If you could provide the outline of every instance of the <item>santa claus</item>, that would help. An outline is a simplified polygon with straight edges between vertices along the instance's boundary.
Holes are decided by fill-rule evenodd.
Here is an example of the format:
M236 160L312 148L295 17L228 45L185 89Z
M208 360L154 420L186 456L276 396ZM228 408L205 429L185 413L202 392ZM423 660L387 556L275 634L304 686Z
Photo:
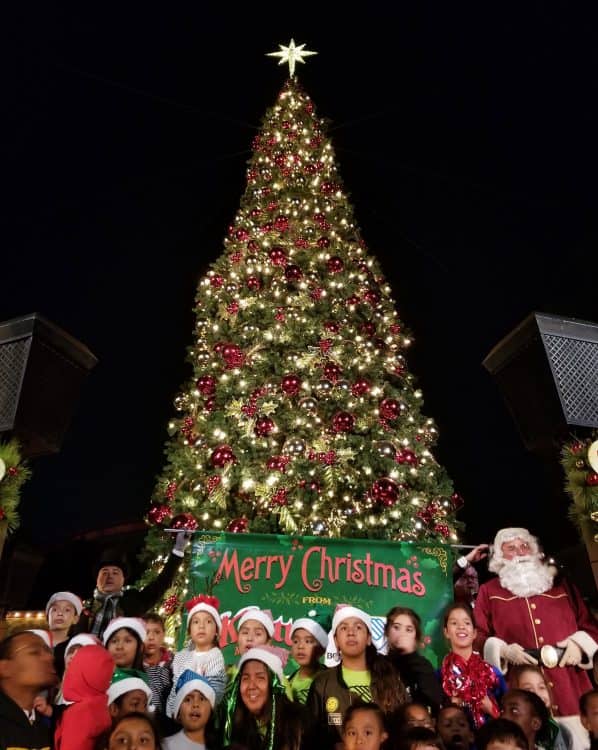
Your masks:
M545 563L536 538L523 528L506 528L497 533L488 568L499 575L480 587L475 609L476 622L480 639L484 646L484 658L506 673L510 664L539 664L545 675L552 693L554 715L571 716L578 714L579 696L592 687L586 671L592 669L594 652L598 649L598 624L588 610L576 588L569 582L556 575L556 570Z

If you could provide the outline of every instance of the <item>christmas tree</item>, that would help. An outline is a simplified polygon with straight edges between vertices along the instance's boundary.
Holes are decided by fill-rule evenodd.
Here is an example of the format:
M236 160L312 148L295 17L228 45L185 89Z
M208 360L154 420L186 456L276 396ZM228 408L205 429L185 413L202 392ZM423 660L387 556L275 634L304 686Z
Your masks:
M253 153L248 165L246 189L220 255L200 281L195 301L196 327L188 358L193 372L175 399L176 417L170 422L165 466L158 480L148 517L146 560L159 560L168 553L171 540L162 527L176 528L411 540L456 540L456 513L461 501L431 451L438 435L432 420L421 415L422 397L404 360L411 339L398 316L390 288L376 259L368 254L338 171L332 144L309 96L302 89L292 72L253 141Z

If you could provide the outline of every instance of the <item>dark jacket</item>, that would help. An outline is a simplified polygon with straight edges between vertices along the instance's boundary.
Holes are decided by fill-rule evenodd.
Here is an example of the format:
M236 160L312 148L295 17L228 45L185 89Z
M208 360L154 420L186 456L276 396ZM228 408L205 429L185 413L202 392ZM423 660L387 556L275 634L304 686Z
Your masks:
M47 724L41 717L37 717L32 726L23 710L11 699L0 691L0 750L50 750L52 746L52 731Z
M343 715L352 703L361 701L356 693L351 692L342 676L342 664L335 666L317 674L312 682L305 706L310 723L311 744L305 743L306 747L316 747L320 750L332 749L336 743L342 742L341 732Z
M153 608L171 584L175 574L183 559L172 552L157 577L142 590L131 588L125 590L119 599L115 616L141 617ZM101 607L101 603L93 599L87 602L76 627L77 633L83 633L92 632L92 628L96 614Z
M424 656L417 652L405 654L391 649L388 654L388 658L399 673L401 679L407 689L410 696L411 702L421 703L430 708L435 717L444 699L442 688L432 665Z

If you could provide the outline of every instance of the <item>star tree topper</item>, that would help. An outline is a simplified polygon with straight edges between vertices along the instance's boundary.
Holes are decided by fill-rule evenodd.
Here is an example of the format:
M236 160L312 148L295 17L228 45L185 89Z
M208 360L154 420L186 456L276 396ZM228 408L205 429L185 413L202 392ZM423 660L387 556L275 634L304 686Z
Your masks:
M288 63L289 67L290 78L294 77L295 71L295 66L297 62L305 63L304 57L318 54L317 52L305 50L304 51L305 43L295 47L295 43L292 38L288 47L279 44L280 51L278 52L267 53L267 56L276 57L280 57L279 65L286 63Z

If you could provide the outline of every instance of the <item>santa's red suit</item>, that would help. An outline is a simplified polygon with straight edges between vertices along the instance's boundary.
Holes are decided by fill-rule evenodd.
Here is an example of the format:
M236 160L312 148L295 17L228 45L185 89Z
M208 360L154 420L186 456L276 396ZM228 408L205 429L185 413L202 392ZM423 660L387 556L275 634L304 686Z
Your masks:
M554 714L561 717L574 716L579 713L579 697L592 687L587 672L593 665L593 657L598 647L598 624L585 605L577 589L568 582L560 581L543 562L537 541L525 528L502 529L497 533L489 566L499 576L481 585L475 607L475 618L478 631L479 645L483 646L485 659L507 673L510 664L525 664L531 657L523 650L534 650L533 656L541 661L538 652L544 647L553 646L559 648L560 667L540 664L551 690Z

